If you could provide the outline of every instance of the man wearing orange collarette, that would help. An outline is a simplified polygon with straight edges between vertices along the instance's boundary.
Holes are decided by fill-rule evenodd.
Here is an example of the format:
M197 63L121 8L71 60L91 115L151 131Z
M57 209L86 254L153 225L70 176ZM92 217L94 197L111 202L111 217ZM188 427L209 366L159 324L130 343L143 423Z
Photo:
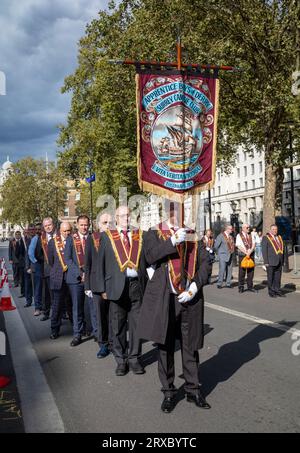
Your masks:
M268 233L263 237L262 242L262 252L263 256L264 264L267 270L268 290L269 296L273 298L280 297L285 297L280 290L281 284L281 280L282 268L284 260L284 252L283 241L280 235L278 235L278 227L274 224L272 224Z
M115 211L116 229L108 230L102 235L98 258L97 273L98 277L95 289L100 294L104 300L108 300L110 305L109 314L111 325L113 345L112 349L117 365L115 372L117 376L125 376L129 370L136 374L144 374L144 367L140 361L141 351L141 344L136 332L137 322L141 305L146 275L146 269L142 253L143 239L143 234L140 229L130 228L130 212L127 206L121 206ZM127 343L127 321L128 325L129 340Z

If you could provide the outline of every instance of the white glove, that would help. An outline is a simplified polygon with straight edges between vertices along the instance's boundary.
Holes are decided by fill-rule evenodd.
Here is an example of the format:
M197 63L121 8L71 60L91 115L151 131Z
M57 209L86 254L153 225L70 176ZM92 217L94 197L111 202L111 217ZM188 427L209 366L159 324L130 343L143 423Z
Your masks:
M172 236L171 235L171 240L174 247L177 244L179 244L185 241L186 237L186 232L184 228L179 228L176 233Z
M87 297L92 298L93 296L93 294L91 290L86 290L85 293Z
M195 282L192 282L192 283L189 288L188 291L185 291L178 296L178 302L183 303L185 303L191 301L195 296L198 291L197 286Z

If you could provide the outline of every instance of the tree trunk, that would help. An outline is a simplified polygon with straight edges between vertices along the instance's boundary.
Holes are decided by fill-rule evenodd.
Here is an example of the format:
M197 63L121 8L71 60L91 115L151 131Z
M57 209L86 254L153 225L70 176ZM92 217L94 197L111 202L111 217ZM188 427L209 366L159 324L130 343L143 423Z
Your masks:
M273 154L270 149L266 150L265 171L265 187L264 192L263 215L263 229L264 235L269 229L271 224L275 223L275 217L281 214L282 199L283 179L284 175L282 166L281 168L273 164L271 158L267 158Z

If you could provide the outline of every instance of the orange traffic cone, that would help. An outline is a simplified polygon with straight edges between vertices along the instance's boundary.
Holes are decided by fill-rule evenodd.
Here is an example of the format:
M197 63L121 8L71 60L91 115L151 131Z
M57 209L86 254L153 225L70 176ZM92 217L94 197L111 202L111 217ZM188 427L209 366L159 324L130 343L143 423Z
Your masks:
M5 376L0 376L0 388L2 388L8 385L11 381L11 379Z
M7 275L6 275L1 293L0 300L0 311L11 311L16 309L16 307L12 305L12 300L10 292L8 283L8 279Z

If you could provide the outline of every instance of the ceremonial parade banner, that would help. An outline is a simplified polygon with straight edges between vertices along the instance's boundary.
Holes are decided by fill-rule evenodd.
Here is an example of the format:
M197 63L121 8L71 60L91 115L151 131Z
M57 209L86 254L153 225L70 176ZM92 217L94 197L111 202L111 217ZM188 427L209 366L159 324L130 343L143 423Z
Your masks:
M190 195L208 189L213 185L215 172L219 82L216 78L195 74L174 73L170 74L157 74L140 73L136 74L137 92L138 150L138 178L141 189L158 195L166 196L180 202Z

